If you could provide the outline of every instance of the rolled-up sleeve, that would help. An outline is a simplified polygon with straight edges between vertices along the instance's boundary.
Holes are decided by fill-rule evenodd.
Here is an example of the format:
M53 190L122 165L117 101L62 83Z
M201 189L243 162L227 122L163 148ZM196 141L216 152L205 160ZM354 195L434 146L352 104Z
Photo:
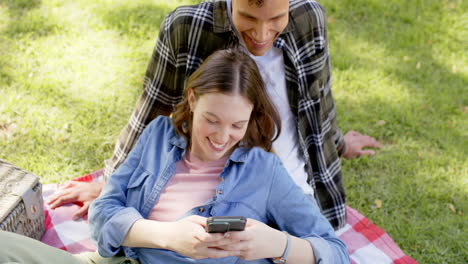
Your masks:
M143 218L139 212L135 208L127 207L117 212L104 224L102 226L97 237L93 237L95 238L98 244L98 250L101 256L105 257L109 257L117 255L121 249L121 245L125 239L127 234L134 223L138 220Z
M305 239L310 243L314 253L316 263L324 264L327 263L348 263L350 262L348 254L346 248L341 240L334 241L335 245L343 244L343 247L338 247L330 244L330 240L334 240L331 238L327 240L317 237L307 237L303 239Z
M108 183L104 187L100 196L91 204L89 212L89 220L92 238L97 242L98 250L101 256L106 257L114 256L122 250L121 246L126 237L128 232L133 224L138 220L143 218L136 208L132 207L127 207L127 187L131 178L139 164L144 147L155 125L154 123L145 129L134 148L124 162L109 179Z

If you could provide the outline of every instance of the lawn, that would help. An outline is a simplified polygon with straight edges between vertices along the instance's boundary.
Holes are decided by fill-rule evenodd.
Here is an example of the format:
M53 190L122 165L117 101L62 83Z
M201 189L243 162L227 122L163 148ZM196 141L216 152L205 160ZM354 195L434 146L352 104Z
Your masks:
M468 64L466 44L468 40L468 2L459 0L393 1L369 0L358 1L342 0L322 0L322 4L327 11L333 71L333 88L338 110L339 124L343 131L353 129L372 135L385 145L374 157L343 161L343 172L349 205L357 209L389 233L406 253L421 263L468 263L467 199L468 189ZM177 6L198 1L126 0L0 0L0 157L40 175L43 183L61 182L101 168L104 160L110 157L118 134L128 119L142 87L142 79L163 17Z

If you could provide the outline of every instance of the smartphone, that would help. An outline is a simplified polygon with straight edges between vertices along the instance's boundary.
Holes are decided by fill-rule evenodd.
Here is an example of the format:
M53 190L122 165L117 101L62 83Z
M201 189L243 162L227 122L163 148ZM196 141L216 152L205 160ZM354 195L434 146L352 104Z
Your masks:
M243 231L245 227L246 222L246 218L242 216L219 216L215 217L210 217L207 219L206 230L209 233L224 233L230 231Z

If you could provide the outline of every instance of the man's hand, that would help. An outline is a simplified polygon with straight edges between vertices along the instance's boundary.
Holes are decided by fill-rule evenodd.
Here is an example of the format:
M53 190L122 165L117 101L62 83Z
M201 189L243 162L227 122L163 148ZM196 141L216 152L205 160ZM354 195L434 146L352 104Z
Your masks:
M78 211L73 214L72 219L75 220L79 218L87 215L90 204L99 196L105 183L103 182L87 182L69 181L59 187L59 189L48 199L47 204L53 209L65 204L78 202L84 204Z
M374 138L351 130L346 133L344 137L345 145L346 149L342 156L348 159L359 157L365 155L371 156L375 154L374 150L367 148L374 148L381 149L381 144Z

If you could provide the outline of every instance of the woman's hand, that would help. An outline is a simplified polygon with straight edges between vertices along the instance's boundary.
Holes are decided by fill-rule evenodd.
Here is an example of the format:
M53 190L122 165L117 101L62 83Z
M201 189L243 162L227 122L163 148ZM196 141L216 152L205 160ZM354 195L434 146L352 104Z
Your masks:
M280 257L282 255L286 245L287 238L285 234L278 230L274 229L263 223L252 219L247 219L246 227L244 231L239 231L226 233L226 236L230 237L232 243L220 248L230 251L240 251L238 257L245 260L249 260Z
M206 218L196 215L192 215L173 223L173 227L170 230L172 238L168 245L169 249L177 252L181 254L195 259L210 258L219 258L237 255L238 251L231 252L231 251L220 249L224 246L231 244L231 239L223 234L217 233L207 233L205 230L206 222Z
M122 245L130 247L139 247L158 248L170 250L177 252L182 255L195 259L210 258L220 258L238 255L240 252L236 250L226 250L221 248L232 243L231 239L223 234L207 233L205 230L206 218L197 215L193 215L174 222L161 222L144 219L139 220L134 223Z
M81 217L85 217L88 212L89 206L100 194L105 183L103 182L86 182L70 181L60 186L56 192L50 196L47 202L51 209L54 209L65 204L78 202L83 204L79 210L73 214L72 219L75 220Z

